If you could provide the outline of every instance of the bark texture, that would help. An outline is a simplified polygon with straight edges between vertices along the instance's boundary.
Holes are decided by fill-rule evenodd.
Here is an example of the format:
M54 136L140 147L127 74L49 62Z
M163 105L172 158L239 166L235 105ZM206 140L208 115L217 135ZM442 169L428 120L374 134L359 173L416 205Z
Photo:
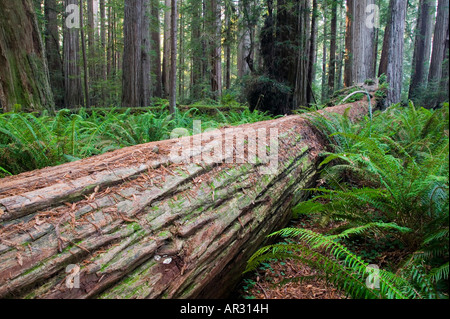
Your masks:
M76 162L10 177L0 180L0 297L32 298L225 298L239 280L247 260L265 241L266 235L286 225L291 215L291 207L307 196L303 189L314 185L319 153L324 150L324 142L305 117L291 116L276 120L237 127L230 138L228 128L191 137L136 146ZM278 129L278 167L274 166L271 174L265 175L263 170L268 168L261 156L253 163L244 160L256 155L251 137L257 131L259 141L267 141L274 129ZM327 109L328 112L344 113L350 107L349 118L356 119L368 113L367 102L358 102ZM213 162L198 156L208 154L211 149L222 150L226 149ZM175 164L183 154L173 151L182 145L187 145L185 156L193 161ZM72 277L79 278L79 288L70 287ZM270 143L270 148L276 148L276 144ZM267 144L262 142L264 153Z
M387 60L386 69L380 69L380 74L386 74L387 81L389 84L389 88L386 100L386 107L401 101L403 74L403 62L404 40L404 34L406 21L407 1L405 0L391 0L390 5L390 18L385 33L385 37L383 47L383 52L381 60Z
M374 64L375 57L373 53L374 52L376 29L370 24L368 12L366 11L369 5L374 5L376 0L351 0L347 2L347 16L346 53L345 82L346 86L363 83L367 79L375 79Z
M42 109L53 110L54 106L53 96L49 82L49 73L44 48L32 2L31 0L14 1L10 0L0 1L0 108L4 111L9 111L13 110L15 104L20 104L24 110L38 110Z

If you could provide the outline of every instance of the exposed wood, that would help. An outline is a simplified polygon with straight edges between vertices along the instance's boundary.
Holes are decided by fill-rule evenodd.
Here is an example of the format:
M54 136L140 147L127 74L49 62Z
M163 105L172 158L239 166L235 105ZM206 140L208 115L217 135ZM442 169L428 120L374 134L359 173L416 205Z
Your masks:
M76 162L26 173L0 180L0 297L33 298L212 298L225 297L239 280L248 257L262 244L267 234L288 223L292 205L305 198L308 194L301 189L314 185L319 155L325 148L324 141L304 116L291 116L275 120L237 127L230 139L230 129L218 130L194 137L158 142L131 147ZM273 166L272 174L263 174L268 167L263 156L250 146L257 131L259 141L267 142L271 135L278 144L278 166ZM327 109L328 112L344 113L349 107L350 119L357 119L368 113L367 100ZM70 264L80 267L80 290L66 285ZM209 155L210 150L220 150L219 155L213 162L198 156L202 153ZM258 143L266 154L267 146L275 152L276 143ZM186 146L187 153L172 152L182 145ZM186 161L178 163L184 153ZM256 155L254 163L248 160ZM237 152L241 145L244 152Z

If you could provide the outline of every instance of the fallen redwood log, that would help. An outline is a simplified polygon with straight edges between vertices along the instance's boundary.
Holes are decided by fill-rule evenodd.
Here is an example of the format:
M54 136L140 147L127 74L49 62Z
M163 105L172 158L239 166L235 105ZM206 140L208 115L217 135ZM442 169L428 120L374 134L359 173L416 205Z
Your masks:
M223 129L188 138L176 139L131 147L79 161L10 177L0 180L0 298L225 298L238 282L249 256L259 248L268 234L286 225L290 218L290 208L308 195L302 189L314 185L319 154L326 147L319 134L303 116L290 116L276 120L240 126L230 137L231 130ZM363 101L327 109L328 112L342 113L350 107L349 117L355 119L367 114L368 102ZM266 162L261 154L261 149L274 155Z

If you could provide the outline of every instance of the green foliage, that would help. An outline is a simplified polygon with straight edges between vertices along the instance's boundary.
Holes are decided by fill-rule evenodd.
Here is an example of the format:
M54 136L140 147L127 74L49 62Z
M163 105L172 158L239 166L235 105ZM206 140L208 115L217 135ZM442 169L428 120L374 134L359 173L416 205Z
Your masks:
M449 136L448 103L441 110L433 111L415 107L411 102L408 107L393 106L385 112L375 114L373 122L364 121L359 124L352 124L347 115L317 114L310 116L310 120L322 131L330 144L330 152L324 154L322 177L325 187L312 189L314 196L311 200L299 204L293 210L295 216L318 214L326 221L338 221L343 224L335 235L323 235L302 229L285 229L273 235L301 239L299 244L280 243L262 249L249 260L249 271L259 263L270 258L294 258L321 269L328 279L354 298L435 298L448 297L449 221ZM367 289L365 282L367 264L361 257L373 259L377 251L353 253L348 247L352 247L352 240L359 237L395 240L401 242L402 252L409 257L392 266L395 272L380 271L380 290Z
M168 111L164 108L166 100L158 100L155 110L159 107L160 111L142 111L135 113L132 109L122 110L111 109L89 110L82 109L75 113L70 110L60 110L56 116L43 115L39 116L23 113L12 113L0 114L0 177L73 161L130 146L168 139L172 130L176 128L186 128L192 133L194 120L202 120L202 129L213 128L229 125L237 125L271 119L268 115L258 112L249 112L247 108L244 112L232 111L223 114L219 109L215 110L216 116L200 112L195 106L186 111L177 111L175 117L171 117Z

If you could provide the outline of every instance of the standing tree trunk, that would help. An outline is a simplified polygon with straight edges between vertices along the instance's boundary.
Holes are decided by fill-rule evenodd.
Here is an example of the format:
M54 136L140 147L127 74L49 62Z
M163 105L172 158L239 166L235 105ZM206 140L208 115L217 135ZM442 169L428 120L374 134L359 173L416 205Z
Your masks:
M419 12L416 29L415 43L412 68L411 80L409 94L409 98L413 99L418 93L422 91L427 82L428 72L427 68L429 64L431 55L432 25L433 16L436 8L436 0L420 0Z
M332 96L335 90L336 63L336 58L337 36L337 10L338 4L334 1L331 7L331 13L332 17L331 22L330 47L330 59L328 71L328 96Z
M107 70L106 45L106 11L105 0L100 0L99 4L100 14L100 56L99 54L100 62L100 67L99 65L101 84L100 101L104 102L106 98L106 92Z
M141 48L142 30L141 26L142 16L142 0L126 0L124 9L124 43L123 66L123 80L122 85L123 89L122 96L122 107L135 107L140 106L141 90L141 64L142 55Z
M60 50L58 27L58 9L56 0L45 0L45 21L46 19L45 28L45 46L50 78L50 85L52 89L56 107L61 109L64 105L64 84L63 63Z
M346 50L345 85L348 86L364 83L365 79L373 79L377 76L374 71L374 57L375 36L376 34L375 27L367 24L368 13L366 11L369 5L375 4L375 0L347 0L347 23Z
M202 29L202 0L190 0L192 16L191 23L191 38L190 42L191 52L191 83L190 96L192 100L196 100L200 98L201 94L202 72L203 74L202 67L203 63L202 54L202 42L203 44L201 28Z
M160 20L159 15L160 11L159 4L159 0L151 0L151 36L152 40L151 45L151 60L152 78L153 96L161 98L163 97L162 90L162 83L161 60L161 51L160 28Z
M323 50L322 59L322 82L321 89L322 89L321 96L321 100L323 104L326 99L327 99L328 95L328 91L326 83L327 58L327 6L327 2L325 1L322 8L324 13L323 18L323 25L324 23L323 30L323 47L322 52Z
M170 77L170 60L171 50L170 43L171 45L170 36L171 14L170 8L171 6L171 0L165 0L164 15L164 32L163 55L163 60L162 79L164 91L164 95L167 99L169 97Z
M308 104L311 104L314 99L315 104L317 102L314 96L313 87L313 83L316 75L315 66L317 59L317 26L318 8L318 4L317 0L313 0L312 7L311 31L310 42L310 47L308 63L309 63L308 70L308 85L307 98Z
M170 27L171 51L170 74L170 82L169 99L169 103L170 112L173 116L176 111L176 106L177 92L176 88L177 68L177 20L178 16L177 11L177 0L171 0L171 25Z
M297 19L298 17L297 33L299 37L299 49L297 53L297 72L295 81L294 100L294 108L300 106L308 106L310 102L308 100L309 82L308 84L309 76L309 64L310 36L310 28L311 14L309 1L299 1L297 5L298 14Z
M83 98L82 83L80 65L81 65L80 52L80 48L79 29L81 25L78 26L70 24L71 22L75 23L75 20L79 17L76 11L66 12L70 15L66 17L63 27L64 31L64 54L65 98L65 108L75 108L84 105ZM65 0L65 9L70 5L77 5L81 13L81 9L77 0Z
M85 102L84 106L88 108L90 108L91 104L89 90L89 81L88 66L88 62L86 48L86 40L84 32L84 26L83 7L81 4L80 9L80 25L82 54L83 58L84 76L84 84ZM83 2L80 0L80 4L81 3Z
M207 4L207 14L209 37L209 46L210 68L210 73L211 91L214 99L218 99L222 94L222 61L221 28L221 9L220 0L209 0Z
M386 107L401 101L403 74L403 62L404 40L404 35L406 19L407 5L407 0L390 0L390 17L386 27L382 58L387 62L382 63L383 69L380 65L380 74L386 74L387 80L389 84L389 89L385 103Z
M448 46L446 49L446 45L449 33L449 0L439 0L438 5L435 29L434 34L432 54L428 81L429 89L439 95L442 95L437 91L448 90L448 87L445 87L446 80L443 77L443 65L445 60L448 56ZM430 106L434 106L440 102L438 97L431 102Z
M143 106L146 107L150 105L151 91L151 35L150 31L151 17L151 11L150 0L142 0L141 25L141 43L140 47L141 55L141 71L140 69L141 77L141 88L139 106Z
M9 111L13 110L15 104L20 104L24 110L37 110L41 109L54 110L54 101L52 92L49 81L49 73L43 44L32 1L28 0L18 2L16 1L0 1L0 108L4 111Z

